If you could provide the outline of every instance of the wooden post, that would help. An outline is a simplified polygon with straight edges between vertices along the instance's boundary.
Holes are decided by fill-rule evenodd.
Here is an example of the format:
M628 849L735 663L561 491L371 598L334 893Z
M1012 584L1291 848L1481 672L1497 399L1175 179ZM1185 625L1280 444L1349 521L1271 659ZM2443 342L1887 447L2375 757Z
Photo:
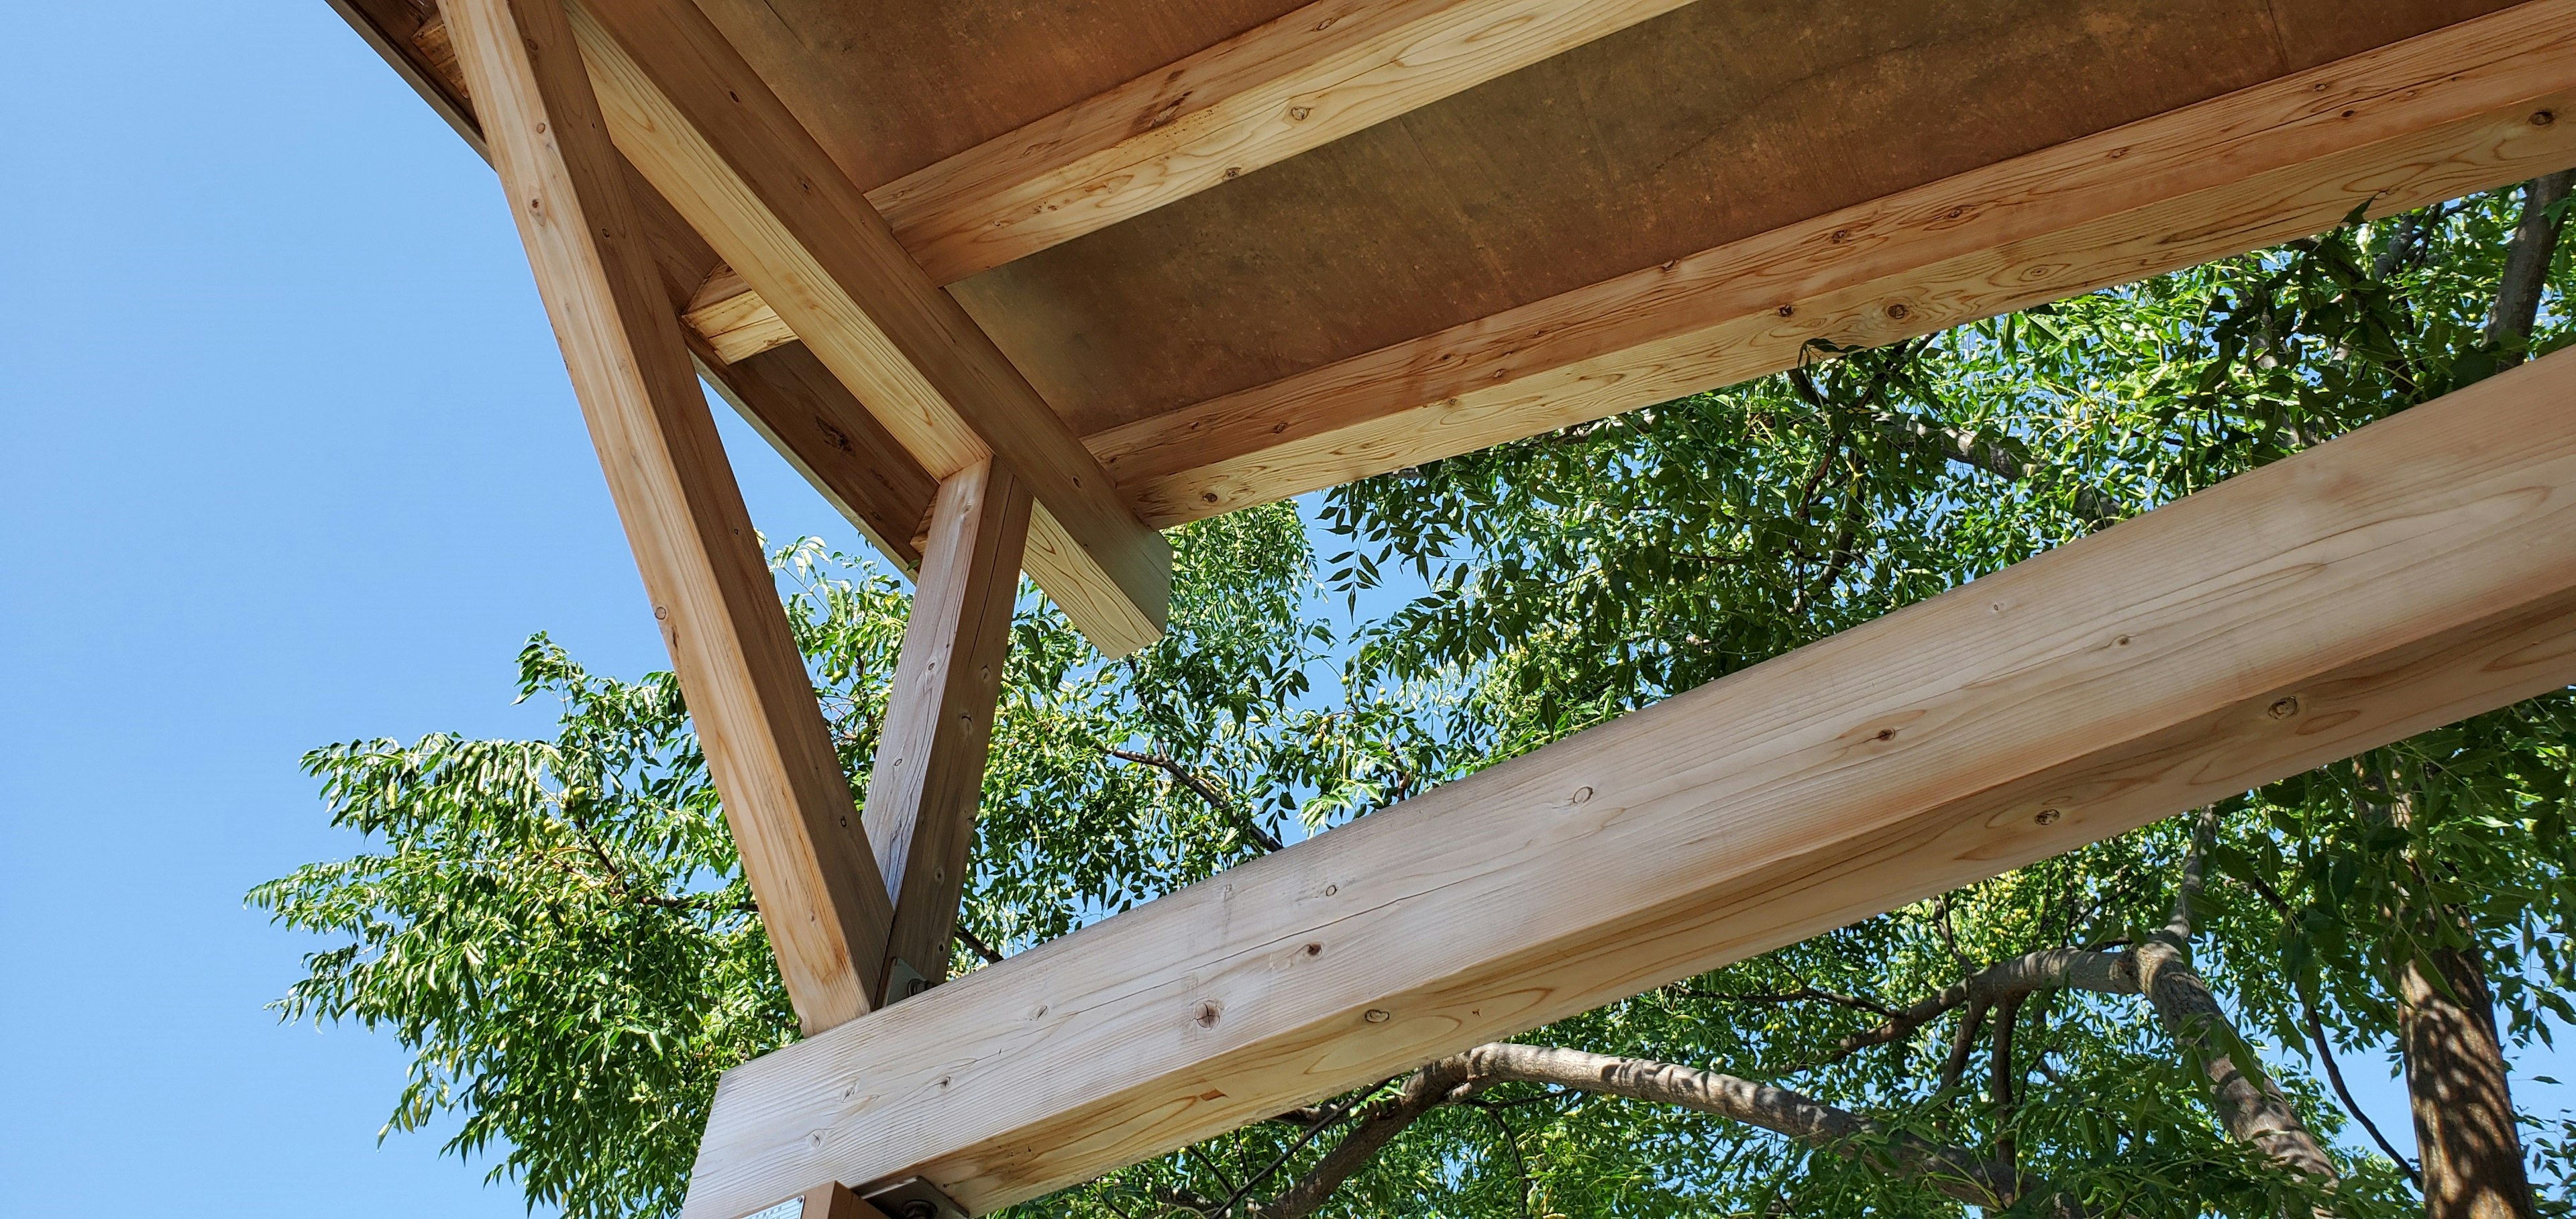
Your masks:
M668 301L638 235L637 213L559 0L445 0L449 26L486 137L701 740L792 1000L807 1032L820 1032L871 1010L891 911L874 859L857 828L849 789Z
M978 800L1031 512L1029 487L997 462L986 460L945 480L938 491L884 730L880 738L863 820L872 850L886 865L886 884L895 905L887 956L886 1001L895 1001L944 979L973 837Z

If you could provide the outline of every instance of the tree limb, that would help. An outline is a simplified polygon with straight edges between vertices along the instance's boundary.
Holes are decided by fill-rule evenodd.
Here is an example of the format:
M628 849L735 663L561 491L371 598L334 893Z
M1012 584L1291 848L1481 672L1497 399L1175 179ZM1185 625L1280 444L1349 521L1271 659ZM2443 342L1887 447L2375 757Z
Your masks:
M2506 263L2496 298L2486 324L2484 337L2488 346L2500 349L2499 366L2509 368L2526 358L2528 342L2560 236L2561 218L2551 214L2554 207L2569 196L2571 184L2576 182L2576 170L2567 170L2533 179L2524 186L2522 213L2508 247Z
M1258 823L1226 792L1166 753L1133 751L1121 748L1108 748L1103 751L1110 757L1160 770L1197 795L1213 809L1234 822L1237 828L1266 852L1275 852L1284 848L1281 841Z
M1005 959L1004 955L966 927L961 922L954 928L954 938L989 964L998 964Z
M1837 1061L1861 1049L1901 1040L1974 998L1987 1005L2042 990L2071 989L2110 994L2137 994L2135 979L2121 969L2121 954L2070 948L2051 948L2000 961L1893 1015L1879 1026L1841 1038L1828 1061Z
M2256 1148L2273 1162L2329 1186L2340 1180L2334 1165L2272 1081L2257 1082L2239 1067L2239 1055L2251 1056L2254 1050L2235 1029L2190 960L2189 947L2198 902L2205 888L2205 855L2215 836L2217 818L2214 808L2200 813L2167 926L2123 955L2123 962L2173 1038L2209 1080L2211 1105L2230 1137Z

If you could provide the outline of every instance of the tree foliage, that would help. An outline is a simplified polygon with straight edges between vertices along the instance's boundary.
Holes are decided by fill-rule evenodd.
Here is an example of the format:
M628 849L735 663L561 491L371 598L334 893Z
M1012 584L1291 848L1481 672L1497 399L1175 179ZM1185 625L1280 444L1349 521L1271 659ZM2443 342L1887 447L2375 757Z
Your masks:
M2521 198L2508 190L1867 352L1817 347L1800 370L1478 453L1178 531L1172 634L1132 660L1105 664L1032 592L1017 614L957 965L968 970L1488 764L1864 621L2475 380L2569 336L2562 309L2523 336L2489 324ZM2576 899L2565 813L2576 708L2563 693L2442 729L2162 824L1530 1033L1520 1051L1467 1056L1025 1205L1024 1213L1132 1218L1162 1212L1607 1216L2017 1213L2382 1215L2412 1207L2411 1167L2330 1139L2318 1173L2231 1125L2229 1104L2276 1102L2325 1136L2344 1130L2334 1054L2381 1062L2399 1031L2391 971L2437 947L2482 954L2508 1038L2527 1043L2566 1020ZM552 739L364 741L308 756L334 819L369 836L368 854L307 867L251 895L285 922L332 938L282 1005L287 1016L387 1026L416 1056L392 1129L460 1113L456 1152L492 1151L532 1199L583 1217L673 1213L717 1075L795 1031L673 681L592 675L540 635L520 657L521 694L561 700ZM882 568L805 542L779 552L782 590L855 788L864 784L900 636L905 592ZM2563 1175L2576 1139L2563 1129L2531 1141L2543 1169ZM2156 979L2205 985L2210 1010L2180 1015Z

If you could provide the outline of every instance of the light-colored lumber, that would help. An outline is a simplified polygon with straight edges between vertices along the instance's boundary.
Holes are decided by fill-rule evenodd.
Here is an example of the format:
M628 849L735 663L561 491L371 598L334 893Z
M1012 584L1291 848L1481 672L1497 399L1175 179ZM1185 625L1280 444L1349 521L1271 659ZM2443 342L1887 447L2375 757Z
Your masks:
M2318 232L2365 204L2378 216L2576 164L2576 85L2576 0L2537 0L2311 70L1160 415L1087 438L1146 520L1165 527L1591 420L1792 367L1810 340L1873 346Z
M856 826L849 789L667 299L637 235L637 214L558 0L446 0L449 28L490 149L679 679L800 1021L812 1033L868 1012L892 913L879 872Z
M903 243L939 283L954 282L1210 188L1675 8L1688 0L1319 0L1215 46L867 192Z
M863 535L908 573L918 562L921 530L936 484L831 375L801 350L759 360L756 352L738 349L729 357L715 348L711 336L699 335L692 345L702 379L754 426ZM347 22L489 161L442 14L414 24L407 0L331 0ZM674 301L684 311L714 303L720 290L741 283L738 276L708 274L716 257L629 167L629 197L638 208L643 244L651 250L667 286L697 285L694 294ZM739 303L737 331L758 335L771 322L781 334L785 325L754 296Z
M1028 571L1094 643L1112 656L1158 638L1169 600L1169 544L1135 517L1089 452L955 301L928 280L867 201L688 0L591 0L570 6L576 31L618 147L925 468L941 479L996 455L1029 485L1036 502Z
M2559 354L2424 405L1906 609L1497 766L1103 921L729 1073L720 1087L683 1216L728 1219L824 1179L858 1182L918 1172L979 1214L1426 1062L1783 945L2434 726L2564 685L2576 675L2576 355Z
M1028 488L989 460L952 476L940 484L863 813L865 828L895 907L887 951L888 1002L944 980L970 856L990 733L1000 688L1030 511Z
M797 340L792 330L740 275L728 267L719 267L699 289L682 315L683 322L702 338L719 361L729 365Z

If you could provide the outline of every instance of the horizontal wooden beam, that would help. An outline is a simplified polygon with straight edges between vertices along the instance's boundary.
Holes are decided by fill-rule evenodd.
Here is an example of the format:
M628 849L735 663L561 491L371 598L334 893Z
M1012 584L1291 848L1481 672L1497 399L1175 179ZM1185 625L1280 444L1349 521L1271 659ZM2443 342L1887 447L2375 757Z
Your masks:
M1137 519L1091 454L957 303L923 274L867 200L689 0L589 0L572 6L574 25L619 148L926 470L939 479L994 457L1028 483L1035 499L1027 571L1096 645L1114 656L1158 638L1168 604L1171 550L1158 533Z
M865 192L898 240L937 284L951 283L1197 193L1679 7L1690 0L1319 0L1232 38ZM433 21L428 39L444 41Z
M482 130L522 239L723 803L795 1009L807 1032L819 1032L866 1013L874 1004L893 907L856 817L850 791L650 251L639 236L638 214L559 0L446 0L457 59L479 105Z
M869 191L868 196L934 280L951 283L1205 190L1678 7L1688 0L1319 0L1217 45Z
M2537 0L2281 79L1087 437L1143 518L1162 527L1316 490L1791 368L1811 339L1875 346L2332 228L2362 203L2378 216L2576 164L2576 117L2576 0Z
M717 1093L684 1219L732 1219L825 1179L855 1183L918 1172L976 1214L1005 1206L1489 1040L1510 1036L2576 679L2576 354L2559 354L2488 380L1865 625L1535 751L1116 916L728 1073Z

